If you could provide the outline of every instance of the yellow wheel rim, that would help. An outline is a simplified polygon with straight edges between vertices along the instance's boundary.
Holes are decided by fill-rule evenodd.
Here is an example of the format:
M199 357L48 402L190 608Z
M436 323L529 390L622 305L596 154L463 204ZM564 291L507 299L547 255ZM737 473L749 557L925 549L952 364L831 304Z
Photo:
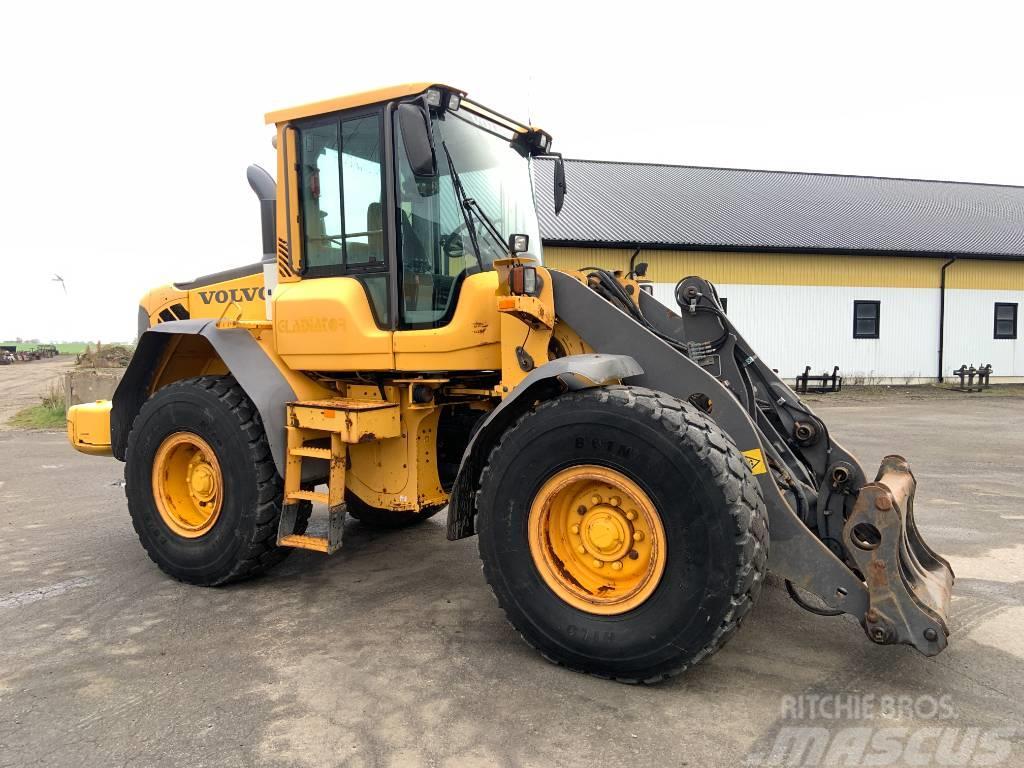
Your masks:
M219 463L211 446L197 435L186 432L178 432L167 437L159 447L154 460L152 472L152 489L157 508L164 523L177 535L188 538L196 538L205 534L212 528L219 516L222 504L223 482Z
M589 613L603 615L620 614L636 608L648 599L661 581L666 561L666 539L660 515L648 496L636 483L617 471L593 465L581 465L560 471L544 483L533 502L528 520L530 549L535 564L545 582L564 602Z

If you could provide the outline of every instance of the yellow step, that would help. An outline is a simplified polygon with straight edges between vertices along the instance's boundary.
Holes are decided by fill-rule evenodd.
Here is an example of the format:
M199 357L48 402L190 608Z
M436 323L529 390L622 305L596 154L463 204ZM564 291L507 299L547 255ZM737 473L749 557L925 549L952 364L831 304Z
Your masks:
M288 501L307 500L326 504L329 503L329 494L312 491L299 490L288 494Z
M288 404L287 422L290 427L338 434L343 442L351 444L376 441L401 436L400 408L397 403L355 400L344 398L332 398L318 401L297 401Z
M278 546L306 549L323 553L328 553L329 549L329 543L327 538L304 535L292 534L278 539Z
M329 460L333 457L330 448L324 448L308 446L303 446L298 448L294 448L289 451L290 455L319 459Z

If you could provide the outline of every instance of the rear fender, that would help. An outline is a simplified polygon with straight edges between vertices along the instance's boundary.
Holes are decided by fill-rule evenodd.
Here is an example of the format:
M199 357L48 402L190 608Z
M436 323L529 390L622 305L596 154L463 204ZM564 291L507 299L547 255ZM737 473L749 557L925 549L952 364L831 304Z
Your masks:
M151 393L151 387L168 344L177 336L200 336L206 340L255 405L262 419L277 470L283 477L286 450L285 425L286 404L297 399L295 392L276 365L247 330L241 329L218 329L214 319L196 319L161 323L145 331L141 336L134 355L114 394L111 415L111 448L116 459L125 460L128 436L136 416Z

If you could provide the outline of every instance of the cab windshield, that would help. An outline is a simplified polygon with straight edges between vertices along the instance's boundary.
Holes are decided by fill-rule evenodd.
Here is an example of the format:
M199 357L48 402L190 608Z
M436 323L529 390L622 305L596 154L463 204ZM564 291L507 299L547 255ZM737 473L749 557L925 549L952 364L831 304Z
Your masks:
M436 178L419 178L412 173L404 148L398 151L399 248L402 273L399 297L405 327L436 327L450 321L460 283L467 276L492 268L493 260L506 257L509 234L529 235L529 255L540 260L541 246L533 195L529 157L513 141L513 131L464 110L432 113L431 122L438 174ZM499 240L482 219L488 219L501 236ZM402 133L396 119L396 137Z

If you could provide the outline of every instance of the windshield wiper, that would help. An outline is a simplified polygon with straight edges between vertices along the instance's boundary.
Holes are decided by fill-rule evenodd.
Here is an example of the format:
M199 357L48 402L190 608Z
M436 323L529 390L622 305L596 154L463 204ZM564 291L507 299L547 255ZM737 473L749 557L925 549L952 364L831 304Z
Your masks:
M442 147L444 151L455 191L459 199L460 205L470 238L478 258L482 259L477 232L471 214L475 214L483 225L484 230L496 243L500 252L507 252L507 246L503 239L501 234L493 222L475 199L468 197L445 141L441 141Z

